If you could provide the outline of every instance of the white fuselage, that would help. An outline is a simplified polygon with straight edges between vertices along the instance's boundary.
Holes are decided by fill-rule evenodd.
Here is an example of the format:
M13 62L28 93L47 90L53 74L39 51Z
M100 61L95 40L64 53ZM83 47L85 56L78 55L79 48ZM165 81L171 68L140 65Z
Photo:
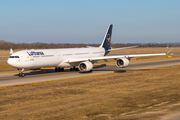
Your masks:
M96 48L76 48L58 49L40 49L32 50L34 49L28 50L23 50L12 54L8 60L8 64L12 66L13 67L20 69L22 68L25 69L33 69L45 67L65 67L76 66L80 63L78 62L71 63L65 62L64 62L65 60L72 59L87 58L104 56L105 54L105 49L103 48L98 47Z

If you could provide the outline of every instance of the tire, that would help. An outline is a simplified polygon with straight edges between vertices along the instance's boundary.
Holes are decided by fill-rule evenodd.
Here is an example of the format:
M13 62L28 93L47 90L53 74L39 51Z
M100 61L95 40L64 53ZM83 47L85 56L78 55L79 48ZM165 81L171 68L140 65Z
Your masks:
M21 77L24 77L25 76L23 72L21 75Z
M58 72L61 72L61 68L58 68Z
M24 73L19 73L19 77L24 77L25 76Z

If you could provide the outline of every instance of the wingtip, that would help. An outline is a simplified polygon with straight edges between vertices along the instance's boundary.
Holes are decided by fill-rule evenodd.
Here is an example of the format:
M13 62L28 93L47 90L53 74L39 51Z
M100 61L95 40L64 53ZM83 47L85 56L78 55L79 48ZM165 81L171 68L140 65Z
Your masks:
M166 53L167 54L168 54L174 49L172 48L171 50Z

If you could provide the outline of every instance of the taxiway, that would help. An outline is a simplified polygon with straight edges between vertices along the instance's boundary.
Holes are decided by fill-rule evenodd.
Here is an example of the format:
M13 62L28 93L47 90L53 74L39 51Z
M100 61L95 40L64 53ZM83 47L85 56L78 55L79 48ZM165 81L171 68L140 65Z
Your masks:
M93 72L83 73L78 72L80 71L70 71L67 69L66 68L64 72L54 72L54 70L50 69L52 70L35 71L27 73L25 73L25 77L18 77L18 73L12 74L8 74L0 75L0 86L13 85L18 84L35 82L42 81L58 79L74 77L92 75L105 73L114 72L125 72L129 70L133 70L149 68L156 67L171 65L180 64L180 59L174 59L172 60L167 60L159 61L147 62L135 63L131 63L128 67L124 68L120 68L115 66L116 65L106 65L96 66L93 68Z

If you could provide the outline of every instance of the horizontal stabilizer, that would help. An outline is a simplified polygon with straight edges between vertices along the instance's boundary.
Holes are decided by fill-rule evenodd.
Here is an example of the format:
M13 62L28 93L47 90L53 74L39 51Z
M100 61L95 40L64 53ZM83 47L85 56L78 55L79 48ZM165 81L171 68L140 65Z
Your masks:
M87 46L87 48L96 48L92 46L91 46Z
M120 48L110 49L108 51L116 50L125 49L138 47L140 46L131 46L129 47L124 47Z
M12 49L12 47L10 50L10 54L13 54L14 53Z

